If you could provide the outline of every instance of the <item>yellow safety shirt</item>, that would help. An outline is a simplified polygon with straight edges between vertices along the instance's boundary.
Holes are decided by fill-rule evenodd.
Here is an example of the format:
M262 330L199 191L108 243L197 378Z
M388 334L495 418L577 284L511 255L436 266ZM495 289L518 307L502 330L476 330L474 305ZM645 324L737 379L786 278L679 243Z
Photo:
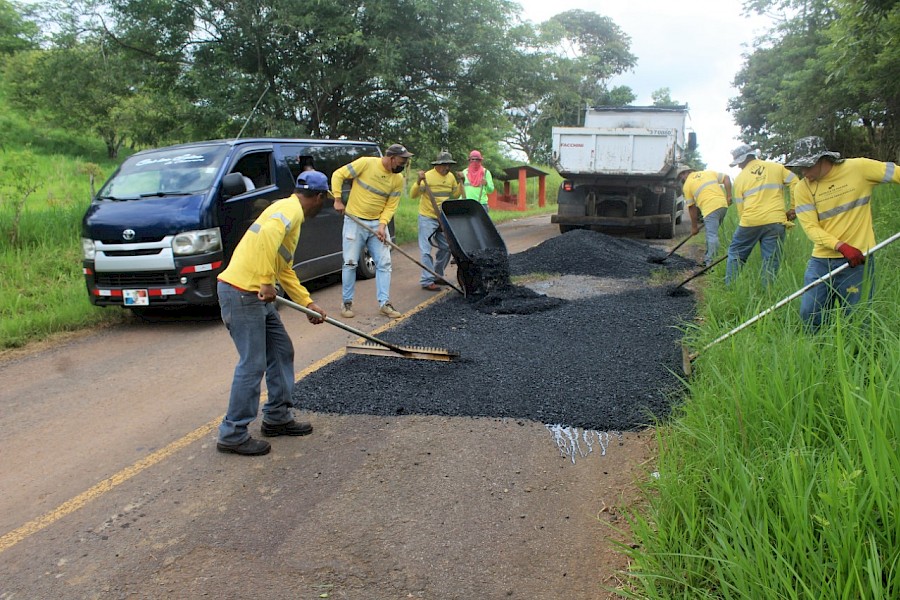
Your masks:
M900 171L894 163L877 161L865 158L852 158L833 164L829 172L819 180L810 182L805 179L794 188L795 206L797 217L807 235L814 244L812 256L819 258L843 258L835 248L840 241L866 252L876 244L872 221L870 201L873 188L880 183L900 183Z
M425 182L421 183L417 181L413 183L410 189L410 197L413 199L421 197L419 204L419 215L437 220L437 216L425 189L426 182L438 206L445 200L459 197L462 191L462 186L451 171L445 177L433 169L425 172Z
M404 185L403 175L386 170L379 157L362 157L334 171L331 180L332 191L336 198L341 198L341 192L344 181L350 179L354 181L344 212L365 220L376 220L385 225L392 219L398 205Z
M800 179L784 166L778 163L754 159L745 166L735 180L732 187L733 198L739 217L739 225L743 227L752 227L787 222L784 189L786 184L791 190Z
M728 204L725 194L721 186L724 182L724 174L713 171L694 171L688 175L683 185L683 194L688 205L697 205L703 217L720 208L727 208Z
M238 244L227 268L217 278L243 291L258 292L262 284L273 284L277 280L294 301L306 307L312 302L309 292L300 282L292 267L294 253L298 243L304 215L298 196L294 193L290 197L279 200L267 207L246 232Z

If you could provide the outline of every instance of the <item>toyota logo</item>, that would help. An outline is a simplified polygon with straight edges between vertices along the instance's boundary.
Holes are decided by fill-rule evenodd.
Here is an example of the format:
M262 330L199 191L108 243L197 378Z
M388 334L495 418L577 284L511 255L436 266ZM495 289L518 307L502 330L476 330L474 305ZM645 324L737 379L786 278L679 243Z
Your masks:
M125 241L130 241L134 239L136 234L134 230L132 229L127 229L122 232L122 236Z

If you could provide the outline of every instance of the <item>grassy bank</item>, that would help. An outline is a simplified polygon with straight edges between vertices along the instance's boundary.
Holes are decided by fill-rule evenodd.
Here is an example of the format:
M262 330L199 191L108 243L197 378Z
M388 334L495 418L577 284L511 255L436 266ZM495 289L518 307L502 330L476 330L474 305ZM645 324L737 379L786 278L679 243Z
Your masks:
M801 331L797 300L701 354L687 386L686 398L675 420L658 429L659 452L658 477L648 478L646 508L631 517L639 546L632 554L633 594L646 598L900 598L900 391L900 277L900 244L877 253L878 289L875 301L812 336ZM797 228L788 235L785 264L772 290L763 293L758 282L758 250L735 286L725 289L721 277L709 277L697 323L688 330L685 342L696 350L800 288L811 244ZM879 240L899 230L900 188L881 186L872 200Z

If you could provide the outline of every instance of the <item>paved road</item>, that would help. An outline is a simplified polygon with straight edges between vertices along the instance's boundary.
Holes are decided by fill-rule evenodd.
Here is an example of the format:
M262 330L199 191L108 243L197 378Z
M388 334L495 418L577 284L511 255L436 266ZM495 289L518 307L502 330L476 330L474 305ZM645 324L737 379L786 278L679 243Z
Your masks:
M147 322L140 319L0 363L0 598L176 598L260 596L272 598L598 598L625 562L611 547L618 504L634 496L632 480L651 456L651 433L612 436L605 457L598 443L591 456L573 463L562 456L543 424L477 419L308 415L317 429L309 438L275 438L271 455L249 459L215 452L215 427L225 407L236 354L217 314L197 314ZM295 341L298 374L334 357L353 336L329 325L311 326L303 315L282 308L285 325ZM391 300L404 313L435 297L418 287L418 267L396 253ZM546 216L507 223L499 228L511 252L521 251L559 233ZM354 326L371 332L386 324L374 300L374 280L358 285ZM339 320L339 284L312 291L317 303Z

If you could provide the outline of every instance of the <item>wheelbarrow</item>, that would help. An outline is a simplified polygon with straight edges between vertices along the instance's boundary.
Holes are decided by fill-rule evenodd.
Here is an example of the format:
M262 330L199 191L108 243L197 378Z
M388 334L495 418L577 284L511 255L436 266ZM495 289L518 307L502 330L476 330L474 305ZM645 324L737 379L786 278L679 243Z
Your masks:
M479 275L479 270L476 266L476 259L496 252L505 260L508 255L506 245L486 211L478 201L469 199L460 200L446 200L440 204L440 218L451 253L457 263L457 280L467 296L486 294L484 279Z

